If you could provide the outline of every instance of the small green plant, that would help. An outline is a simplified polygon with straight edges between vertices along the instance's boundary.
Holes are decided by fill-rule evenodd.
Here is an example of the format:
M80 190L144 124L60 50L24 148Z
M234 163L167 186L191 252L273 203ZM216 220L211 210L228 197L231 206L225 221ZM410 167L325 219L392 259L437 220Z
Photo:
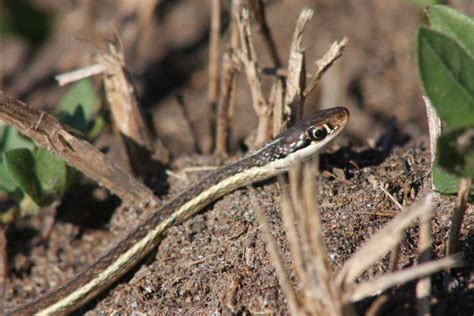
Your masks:
M416 49L418 69L424 89L444 126L442 133L437 142L436 158L432 170L433 185L439 192L448 194L457 193L460 177L474 178L474 19L454 9L441 5L435 5L429 8L429 16L430 28L421 27L417 33L417 45ZM471 194L474 194L474 186L471 186Z
M6 195L15 202L14 206L0 212L0 223L7 224L17 217L36 213L40 207L47 206L61 197L78 176L77 171L53 154L44 149L36 147L32 141L22 136L14 129L0 124L0 194ZM103 124L101 115L94 119L97 95L92 83L88 80L81 80L72 86L61 99L54 114L64 123L84 134L89 138L95 138L100 131Z

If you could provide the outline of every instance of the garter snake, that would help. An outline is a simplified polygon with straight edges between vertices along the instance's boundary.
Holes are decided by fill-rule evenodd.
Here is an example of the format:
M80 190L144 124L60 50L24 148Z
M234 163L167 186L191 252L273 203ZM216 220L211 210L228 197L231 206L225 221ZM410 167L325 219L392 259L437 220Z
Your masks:
M37 314L41 315L60 314L66 314L79 308L97 296L135 266L158 245L169 227L182 222L198 212L208 204L220 197L240 187L269 178L286 171L294 161L307 159L319 151L338 136L347 124L349 117L349 111L342 107L329 109L318 111L310 115L260 149L236 162L218 169L180 194L146 219L90 266L63 285L29 302L6 311L7 315L26 315Z

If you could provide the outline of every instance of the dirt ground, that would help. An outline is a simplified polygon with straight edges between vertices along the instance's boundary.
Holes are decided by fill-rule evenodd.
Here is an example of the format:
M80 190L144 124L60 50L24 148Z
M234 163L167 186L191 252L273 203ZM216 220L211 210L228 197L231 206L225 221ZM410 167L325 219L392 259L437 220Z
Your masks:
M365 1L347 0L296 1L267 1L268 20L283 60L287 60L290 41L298 15L304 7L313 8L315 14L305 33L304 42L309 66L327 50L331 43L347 35L350 41L344 56L325 76L320 88L306 102L306 113L318 108L343 105L351 110L351 122L343 136L321 156L321 174L318 178L324 235L332 266L335 271L373 234L400 211L379 187L383 187L400 202L406 206L431 191L429 147L422 95L414 57L414 41L416 28L425 22L421 9L408 0ZM109 290L78 313L90 315L125 314L288 314L288 308L263 240L248 191L240 189L222 198L188 221L169 230L156 252ZM160 137L171 151L172 159L168 168L175 174L155 188L164 200L168 200L207 172L183 172L190 166L217 166L220 161L208 153L211 136L207 98L207 64L210 1L194 1L160 1L147 39L132 60L127 60L146 112ZM142 211L120 206L119 200L88 181L84 180L69 191L54 213L50 210L15 223L8 231L10 280L5 302L17 304L62 284L92 262L141 219ZM16 37L5 37L2 49L4 92L39 108L52 108L64 90L56 87L52 76L92 62L88 58L93 48L88 42L77 40L87 27L105 29L120 17L105 1L98 5L87 25L75 8L74 1L38 1L43 8L56 11L57 22L48 40L32 54L27 43ZM472 204L463 224L462 237L467 266L452 273L439 273L433 276L432 297L433 315L474 315L474 247L473 230L474 214ZM258 201L269 218L290 278L297 285L297 280L280 216L280 191L275 180L256 185ZM244 140L256 122L245 77L239 74L231 138L231 160L245 154ZM444 255L454 198L434 194L437 211L433 221L434 257ZM378 315L416 315L414 282L387 291L388 299L379 309ZM418 235L416 226L405 233L398 268L408 267L416 261ZM97 144L98 148L108 147L111 158L120 162L121 151L109 128ZM374 149L377 140L385 134L394 117L397 125L387 156ZM388 255L365 273L363 279L382 275L388 268ZM132 27L121 27L120 31L127 52L137 31ZM270 65L257 33L254 37L261 66ZM452 5L474 16L474 5L467 1L446 1ZM354 304L357 313L366 314L376 297ZM41 231L55 217L55 225L46 240L38 242ZM176 100L176 93L182 94L187 108L184 112ZM228 38L227 30L223 30L224 43ZM198 134L197 145L190 133Z

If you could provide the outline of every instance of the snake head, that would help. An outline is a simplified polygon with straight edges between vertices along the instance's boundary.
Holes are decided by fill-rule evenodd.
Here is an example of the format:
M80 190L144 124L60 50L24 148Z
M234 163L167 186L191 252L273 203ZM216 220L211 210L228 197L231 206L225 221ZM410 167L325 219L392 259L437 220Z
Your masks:
M297 159L305 159L311 157L314 153L318 152L338 136L348 123L350 114L346 108L342 107L337 107L315 112L308 116L280 135L272 142L266 146L269 152L268 156L273 155L276 161L282 161L281 164L285 165Z

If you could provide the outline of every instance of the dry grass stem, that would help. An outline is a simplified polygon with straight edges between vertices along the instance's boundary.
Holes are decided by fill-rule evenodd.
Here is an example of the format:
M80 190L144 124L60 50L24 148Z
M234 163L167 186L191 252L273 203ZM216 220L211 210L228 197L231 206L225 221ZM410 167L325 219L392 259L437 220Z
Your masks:
M380 315L379 310L380 312L380 308L388 301L389 298L388 295L382 295L378 297L377 297L371 304L370 306L365 313L365 316L376 316Z
M390 254L389 263L389 271L393 272L393 271L397 270L399 262L400 256L400 245L398 244L391 250Z
M108 52L99 52L96 58L97 62L107 68L104 78L104 82L107 98L112 114L115 123L118 128L126 146L130 166L133 171L140 175L144 175L149 171L147 165L151 165L150 160L150 156L154 154L156 159L162 163L167 163L169 159L169 152L162 143L155 139L153 134L146 123L144 116L138 102L137 94L132 82L130 74L126 67L122 46L118 43L109 43L108 48Z
M305 58L305 54L302 45L303 33L306 26L313 14L313 10L306 8L301 12L295 28L291 44L288 65L288 72L286 86L285 104L289 106L291 110L290 117L284 117L282 125L285 126L288 122L288 120L294 121L298 121L302 118L303 104L304 103L303 92L305 88L306 81Z
M278 256L275 242L272 238L268 225L259 219L263 230L267 230L265 239L269 248L274 248L271 256L278 274L284 275L282 283L285 283L284 293L290 292L288 299L293 304L290 308L294 314L337 315L349 315L354 313L349 304L380 293L391 287L419 278L426 278L417 285L418 297L429 298L429 291L425 287L430 284L425 280L429 275L444 269L459 266L461 262L458 257L452 256L430 262L431 236L430 222L433 215L432 196L427 196L404 211L377 233L371 237L368 242L347 261L336 276L332 271L324 241L320 219L320 208L315 197L318 192L315 179L316 163L302 165L298 163L289 170L290 192L282 176L278 179L282 190L282 218L299 282L300 292L297 303L294 290L290 290L286 274L283 270L282 258ZM388 273L376 279L355 284L356 278L383 255L400 242L404 230L419 218L423 224L420 230L420 248L423 254L420 258L419 265L395 272ZM423 310L429 312L429 300ZM424 287L420 290L420 283ZM373 308L378 309L379 305Z
M143 116L139 107L136 92L130 79L130 75L127 71L122 49L121 44L109 43L108 48L108 52L99 52L96 58L99 63L106 68L106 74L104 81L108 101L116 124L122 134L128 137L149 150L153 150L153 141L151 133L145 124Z
M220 30L221 22L220 15L221 7L220 0L211 0L211 16L210 37L209 56L208 79L208 100L210 105L214 107L217 101L218 96L217 87L218 87L219 55Z
M379 187L384 194L401 210L403 209L403 206L393 197L394 196L384 188L383 185L379 185Z
M237 68L234 58L233 50L229 49L224 55L223 58L222 75L220 84L221 86L221 95L220 93L217 109L216 132L215 153L221 156L227 154L227 145L229 134L229 129L231 114L231 108L234 100L235 90L235 83Z
M419 264L422 264L431 261L432 241L431 222L432 216L428 216L425 218L421 218L420 225L419 236L419 255L418 260ZM419 316L430 316L430 308L431 280L430 276L428 276L417 281L416 292L417 302L418 308L417 308Z
M337 42L338 41L334 42L330 48L323 57L316 62L316 66L317 68L315 72L311 77L310 81L304 91L303 96L305 98L312 92L319 82L322 76L331 66L337 59L341 57L348 42L348 38L344 37L341 41Z
M460 260L454 256L451 256L421 264L417 266L391 273L388 273L376 279L365 282L356 286L350 291L345 293L348 302L356 302L368 297L376 295L389 288L397 285L405 283L418 278L422 278L445 269L451 268L460 265Z
M341 300L342 294L335 286L334 277L329 264L329 260L325 246L319 216L319 206L315 198L316 188L314 164L307 163L303 166L296 164L290 171L290 180L291 196L288 192L288 186L281 176L280 180L282 191L282 218L288 238L291 253L295 263L295 267L300 285L301 291L300 308L305 314L336 315L343 315L344 305Z
M314 300L311 296L320 291L322 295L320 303L323 307L322 314L335 315L344 315L344 304L342 300L342 294L341 290L334 281L334 275L330 266L329 258L324 240L323 231L320 219L321 212L321 208L316 198L318 190L316 184L316 163L312 161L304 164L303 169L304 178L300 189L303 194L304 207L300 211L301 217L301 221L304 225L304 230L303 234L308 236L309 244L309 265L314 271L309 270L309 275L312 282L312 290L307 298Z
M303 315L300 305L286 272L282 258L279 254L278 247L272 235L270 226L269 226L266 215L259 204L256 196L255 189L249 186L249 190L253 206L255 210L258 222L262 231L262 234L266 243L268 251L276 272L283 292L287 299L289 308L292 315Z
M344 287L352 284L356 279L361 274L372 264L399 243L402 239L404 230L411 225L416 218L423 216L434 211L432 204L432 196L430 193L427 197L411 206L394 219L382 229L371 237L343 266L337 277L337 281L340 286Z
M231 3L231 10L232 10L230 26L230 41L222 59L222 69L220 85L220 93L217 105L216 132L215 147L215 154L219 156L226 156L227 152L228 140L230 132L230 126L233 114L233 110L235 97L236 77L239 62L235 52L239 45L239 29L236 17L240 11L241 4L241 0L233 0Z
M304 270L305 268L303 257L303 251L301 247L300 238L297 229L297 220L292 201L288 190L289 190L288 186L283 176L279 177L279 182L282 196L281 197L282 218L290 249L293 257L295 270L301 283L305 283L307 280L304 278L305 274Z
M284 102L285 97L284 94L284 82L281 80L277 80L274 84L272 88L272 99L271 103L273 104L272 109L273 107L273 122L272 126L273 130L272 136L274 137L278 135L284 131L282 123L283 123L284 117L289 117L290 113L290 109Z
M55 80L58 81L58 85L61 86L74 82L103 73L107 69L103 65L99 64L92 65L61 74L55 76Z
M452 215L451 225L448 237L447 255L452 255L459 251L460 247L460 242L459 237L465 213L468 207L468 201L472 179L470 178L461 178L460 182L457 196L456 201L456 205L454 211Z
M77 137L76 131L60 123L57 119L46 113L28 107L23 103L0 92L0 121L13 127L32 140L40 147L52 152L83 173L121 198L125 203L140 206L149 203L157 205L158 201L151 190L116 165L106 156L87 142Z
M281 59L276 48L276 45L267 22L266 18L265 9L265 5L263 0L247 0L248 5L252 11L258 27L258 30L262 37L265 47L268 51L274 67L280 67L282 64Z
M259 74L256 53L252 41L250 28L249 13L248 9L242 8L237 16L238 25L240 34L241 49L236 52L236 53L244 67L252 98L252 103L258 118L257 132L255 140L255 147L258 147L265 143L268 139L268 135L271 119L271 109L263 94L261 80Z

